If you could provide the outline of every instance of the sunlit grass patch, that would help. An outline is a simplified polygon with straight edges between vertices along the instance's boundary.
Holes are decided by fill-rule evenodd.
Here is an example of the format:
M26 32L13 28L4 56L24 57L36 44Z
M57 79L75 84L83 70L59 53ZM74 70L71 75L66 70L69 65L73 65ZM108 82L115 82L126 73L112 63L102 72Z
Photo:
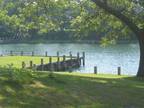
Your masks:
M86 77L91 77L102 78L106 78L110 79L108 78L112 79L110 78L117 79L127 77L132 77L134 76L122 75L106 74L100 74L86 73L73 72L71 73L67 72L63 72L59 73L60 72L55 72L56 74L60 74L73 76L77 76Z
M49 63L49 57L45 57L31 56L1 56L0 59L0 66L12 66L18 68L22 68L22 62L24 61L28 67L30 63L30 61L33 61L33 64L40 64L41 62L41 58L43 58L44 62L45 63ZM57 61L57 57L52 57L52 62L56 62ZM62 58L59 59L62 60Z
M2 108L48 108L46 107L53 108L132 108L130 107L139 108L143 108L144 106L144 99L143 101L144 93L143 95L144 87L144 81L139 79L135 77L130 76L104 75L87 74L73 73L60 73L54 72L53 75L55 77L51 78L49 77L49 73L43 72L37 72L33 79L33 82L29 83L20 83L20 85L15 85L12 83L5 82L5 78L0 77L0 104Z

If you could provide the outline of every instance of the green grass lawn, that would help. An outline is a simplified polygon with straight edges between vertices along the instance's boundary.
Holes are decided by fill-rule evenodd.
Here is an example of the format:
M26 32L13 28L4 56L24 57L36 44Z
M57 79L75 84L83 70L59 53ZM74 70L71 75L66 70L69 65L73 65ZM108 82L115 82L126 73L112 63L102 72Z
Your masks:
M6 82L4 77L0 77L0 108L144 108L144 80L133 77L124 76L106 75L83 74L73 73L55 73L53 79L49 78L47 73L39 73L39 77L35 77L33 84L18 85L8 82Z
M33 61L34 64L40 64L41 62L41 58L45 59L44 60L44 63L48 63L49 61L49 57L43 57L29 56L1 56L0 59L0 66L7 66L13 64L13 67L20 68L22 67L22 62L24 61L26 64L26 66L29 66L30 63L28 62ZM56 62L57 61L57 57L53 57L52 60L52 62Z

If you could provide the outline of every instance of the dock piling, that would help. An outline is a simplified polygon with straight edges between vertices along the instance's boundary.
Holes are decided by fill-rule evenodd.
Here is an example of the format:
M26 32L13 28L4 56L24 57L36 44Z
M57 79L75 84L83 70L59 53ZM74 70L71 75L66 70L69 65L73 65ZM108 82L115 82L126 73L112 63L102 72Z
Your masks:
M82 56L83 62L83 66L85 66L85 52L83 52L83 58Z
M97 74L97 66L95 66L94 69L94 74Z
M30 67L32 70L33 65L33 61L30 61Z
M23 70L26 66L25 62L23 60L22 65Z
M121 75L121 67L118 67L118 75Z
M64 54L63 56L63 61L67 60L66 59L66 56Z

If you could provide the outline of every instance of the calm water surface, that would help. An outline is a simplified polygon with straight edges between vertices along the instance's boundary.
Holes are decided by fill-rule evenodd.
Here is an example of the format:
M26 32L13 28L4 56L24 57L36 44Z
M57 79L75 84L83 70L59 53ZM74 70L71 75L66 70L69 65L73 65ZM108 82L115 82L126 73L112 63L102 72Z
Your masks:
M59 51L61 55L67 54L68 55L71 50L72 52L75 56L77 52L86 52L86 66L81 68L77 70L74 71L78 71L84 73L93 73L93 67L96 66L98 67L98 72L103 73L109 73L116 74L117 70L117 67L120 66L122 67L122 74L131 75L135 75L137 71L138 67L139 59L139 48L138 44L124 44L109 46L105 48L100 47L99 45L93 44L78 44L72 43L74 44L6 44L0 45L0 54L3 54L10 51L10 50L17 51L33 51L38 54L45 54L45 51L48 51L49 55L56 55L56 52Z

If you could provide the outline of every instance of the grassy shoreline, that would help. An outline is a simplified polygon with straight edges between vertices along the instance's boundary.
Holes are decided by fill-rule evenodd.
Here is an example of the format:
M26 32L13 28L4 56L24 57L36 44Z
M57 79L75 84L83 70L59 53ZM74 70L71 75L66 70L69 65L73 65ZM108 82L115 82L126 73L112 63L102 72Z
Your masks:
M3 108L143 108L144 106L144 98L143 100L144 94L144 80L136 78L137 77L128 76L106 75L83 74L77 73L54 73L54 78L49 78L49 74L45 72L43 73L38 73L38 77L35 78L33 83L29 84L23 84L21 88L17 85L12 85L14 84L4 82L4 78L0 77L0 107Z
M33 64L40 64L41 62L41 58L43 58L44 62L45 63L49 63L49 57L34 56L0 56L0 66L3 66L1 67L6 66L12 65L12 67L21 68L22 68L22 62L24 61L25 62L27 67L28 67L30 63L28 62L33 61ZM57 61L57 57L52 57L52 62L56 62ZM62 60L62 58L59 59Z

